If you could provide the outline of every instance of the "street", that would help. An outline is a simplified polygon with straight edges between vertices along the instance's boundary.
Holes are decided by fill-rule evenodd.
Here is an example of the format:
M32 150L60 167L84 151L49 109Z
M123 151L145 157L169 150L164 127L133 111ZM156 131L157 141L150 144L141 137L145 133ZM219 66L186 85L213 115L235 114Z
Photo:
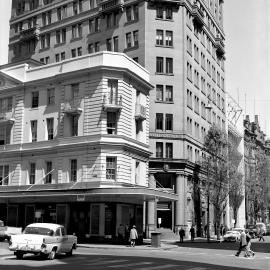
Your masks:
M83 245L79 246L72 257L67 257L64 255L57 256L53 261L41 259L40 257L26 254L23 260L16 260L15 256L8 250L7 243L0 243L0 267L4 269L21 270L31 267L46 269L73 269L80 268L80 270L89 269L127 269L150 270L157 270L161 269L170 270L178 269L189 270L224 270L253 269L270 270L270 253L265 253L257 252L254 258L234 257L235 247L232 243L226 243L226 249L219 249L223 248L222 243L217 245L218 249L209 249L209 244L204 243L204 247L189 247L187 242L186 246L168 245L164 248L154 248L147 246L137 246L133 248L122 246L117 246L105 247L97 245ZM228 249L229 244L232 244L232 250ZM216 244L210 244L211 248Z

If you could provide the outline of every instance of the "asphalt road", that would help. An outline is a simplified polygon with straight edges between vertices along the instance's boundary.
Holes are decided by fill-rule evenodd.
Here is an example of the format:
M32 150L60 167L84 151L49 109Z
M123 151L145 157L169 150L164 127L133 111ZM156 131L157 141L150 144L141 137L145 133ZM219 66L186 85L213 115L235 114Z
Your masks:
M0 269L7 270L29 270L29 268L38 268L48 270L53 270L57 269L62 270L76 269L81 270L96 270L118 269L139 270L220 270L257 269L264 270L270 270L270 253L256 253L255 257L248 259L243 257L234 257L235 250L225 249L213 249L204 248L197 248L185 246L177 247L168 250L160 249L141 249L140 247L132 248L128 247L120 248L113 247L104 249L100 247L99 248L79 247L72 257L59 256L53 261L41 259L40 257L31 255L26 255L23 260L17 260L12 253L8 251L6 243L0 243Z

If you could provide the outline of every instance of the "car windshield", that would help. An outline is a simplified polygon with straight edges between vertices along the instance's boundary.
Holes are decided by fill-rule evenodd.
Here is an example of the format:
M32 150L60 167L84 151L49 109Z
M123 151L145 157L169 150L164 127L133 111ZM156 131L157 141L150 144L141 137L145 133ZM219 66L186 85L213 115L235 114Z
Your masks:
M35 234L42 235L53 236L54 233L53 230L47 228L39 227L26 227L24 233L25 234Z

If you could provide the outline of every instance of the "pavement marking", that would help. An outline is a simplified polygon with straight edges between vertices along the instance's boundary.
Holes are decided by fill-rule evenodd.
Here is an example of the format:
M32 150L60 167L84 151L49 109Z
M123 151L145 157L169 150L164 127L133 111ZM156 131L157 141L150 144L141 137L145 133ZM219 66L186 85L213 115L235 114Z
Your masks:
M171 267L176 267L180 265L167 264L165 265L157 266L142 268L137 269L140 270L156 270L163 269L167 269Z
M206 270L210 268L208 268L194 267L193 268L189 268L186 270Z
M97 266L107 264L119 263L123 262L127 262L129 260L104 260L106 261L102 260L103 261L99 260L95 262L91 261L87 264L84 265L86 265Z
M120 268L134 266L138 266L142 265L153 264L153 262L137 262L139 263L134 263L122 264L110 266L107 267L116 268L114 267ZM147 269L149 269L148 267Z

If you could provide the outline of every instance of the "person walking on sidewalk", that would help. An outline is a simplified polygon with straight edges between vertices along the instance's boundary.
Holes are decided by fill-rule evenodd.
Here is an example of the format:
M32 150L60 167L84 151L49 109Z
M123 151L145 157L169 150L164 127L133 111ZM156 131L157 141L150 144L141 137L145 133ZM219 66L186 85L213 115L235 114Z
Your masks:
M130 231L130 241L131 247L135 247L135 243L137 238L138 238L138 234L136 228L136 227L134 224L132 228Z
M195 237L195 230L193 226L193 224L190 230L191 238L192 243L193 242Z
M246 253L244 257L250 257L255 255L255 251L254 253L251 249L251 234L250 236L248 229L246 232L246 243L247 241Z
M263 240L264 242L265 240L263 236L264 236L264 233L263 229L260 229L258 236L259 237L259 241Z
M244 251L246 255L247 248L246 250L247 245L246 236L244 229L241 233L240 237L240 241L239 248L236 254L234 255L238 257L239 257L240 253L243 251Z
M180 239L180 243L183 243L183 239L185 235L185 231L181 226L180 232L179 230Z

